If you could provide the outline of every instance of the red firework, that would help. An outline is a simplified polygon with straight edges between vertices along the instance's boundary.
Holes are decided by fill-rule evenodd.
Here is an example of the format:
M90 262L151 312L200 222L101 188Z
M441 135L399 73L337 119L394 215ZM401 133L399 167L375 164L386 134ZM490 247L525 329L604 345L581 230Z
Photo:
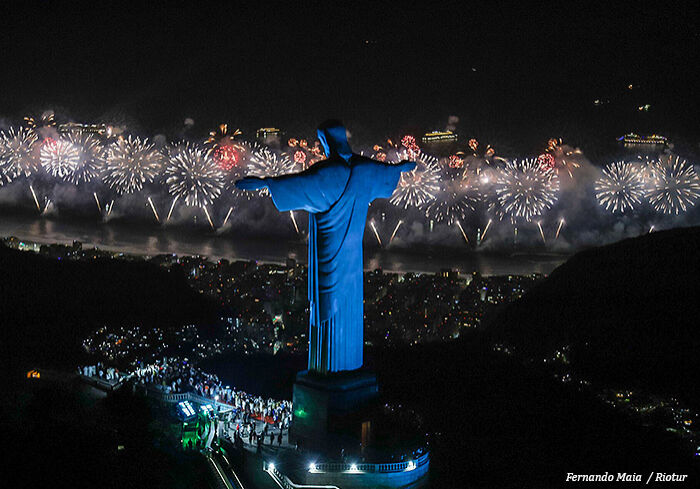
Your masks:
M452 168L462 168L464 163L464 162L462 158L455 154L456 155L451 155L449 158L449 167Z
M223 146L218 146L214 151L213 156L216 163L219 168L225 171L229 171L235 167L240 161L240 153L236 147L228 145Z
M306 162L307 156L305 152L301 150L296 150L293 156L293 159L295 163L303 165Z
M415 137L411 135L406 135L401 139L401 144L407 149L412 152L416 152L419 151L419 146L417 145Z
M553 155L549 153L544 153L539 155L537 159L540 168L545 171L553 170L555 167L555 159Z

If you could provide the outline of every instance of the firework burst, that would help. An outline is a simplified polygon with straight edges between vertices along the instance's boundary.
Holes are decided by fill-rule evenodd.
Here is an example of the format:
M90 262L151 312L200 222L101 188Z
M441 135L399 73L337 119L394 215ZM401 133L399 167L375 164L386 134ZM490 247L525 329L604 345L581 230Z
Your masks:
M256 144L250 149L247 164L240 176L255 176L263 178L279 176L297 172L297 166L293 160L286 154L277 154L266 147ZM232 185L228 186L236 197L249 200L253 197L258 196L264 196L270 194L266 189L255 191L242 191L237 189Z
M92 181L97 178L104 167L105 161L105 148L95 136L91 134L70 134L66 139L78 149L79 155L78 161L71 174L68 175L66 179L75 185Z
M666 214L679 214L694 206L700 195L700 180L692 165L676 156L669 155L661 158L650 165L649 172L649 187L647 191L647 198L656 211Z
M597 180L595 184L596 199L601 206L614 213L622 213L633 210L636 205L640 204L645 193L644 182L641 174L637 165L623 162L614 162L602 170L602 177Z
M249 143L241 141L235 144L238 150L239 161L228 170L223 169L217 164L223 171L224 177L224 190L231 193L233 197L239 200L249 201L255 196L259 196L259 192L245 191L237 189L235 185L236 181L246 176L251 154L257 146L252 147ZM216 158L214 154L215 162Z
M417 153L420 149L418 145L414 136L410 135L404 135L401 140L401 145L405 148L412 153Z
M202 149L190 144L185 144L166 165L164 173L164 178L170 194L177 199L183 199L188 206L204 207L210 204L219 196L224 185L224 172L220 170L210 156L210 151Z
M554 156L550 153L544 153L539 155L537 160L540 167L544 171L549 171L555 169L556 162Z
M302 167L304 167L306 163L307 159L307 156L305 152L301 150L297 150L294 152L293 159L294 163Z
M53 111L49 110L44 112L38 119L30 116L24 117L24 120L27 126L32 130L38 130L45 127L52 127L56 126L55 115Z
M79 163L80 157L80 152L78 147L69 141L62 139L55 140L53 139L46 139L41 146L39 158L42 166L46 172L55 178L65 179L69 179L76 169Z
M389 200L392 204L405 209L411 206L420 208L436 198L436 194L440 189L440 169L437 159L419 151L416 153L409 155L412 151L404 150L399 152L398 156L399 160L409 159L411 155L416 164L416 168L409 172L402 172L398 185Z
M217 166L225 172L228 172L241 163L242 159L242 148L240 143L234 141L235 137L243 133L238 129L229 133L227 124L220 124L216 130L210 132L208 138L205 142L205 146L212 151L212 157Z
M143 140L129 136L125 138L121 138L108 147L103 178L105 183L119 194L127 194L141 191L145 183L152 182L162 167L163 157L147 139Z
M7 132L3 132L0 138L0 171L5 178L10 180L22 176L28 177L37 171L39 166L35 150L38 139L36 132L30 129L21 127L19 128L10 128Z
M473 180L468 177L469 175L460 171L455 172L452 167L443 168L443 174L439 184L440 189L435 199L428 203L425 208L426 216L438 223L445 222L449 225L453 224L457 221L461 221L465 219L466 214L475 210L480 198L480 194L478 188L472 184ZM467 179L462 177L467 175Z
M448 163L449 167L454 168L463 168L464 166L464 162L463 155L459 154L452 154L448 159Z
M275 177L295 172L295 163L285 154L278 154L265 147L255 146L252 151L248 162L247 173L249 175L261 177Z
M205 144L207 146L211 149L215 149L220 146L224 146L233 144L234 138L242 134L242 132L238 129L229 133L227 124L220 124L216 129L210 132Z
M521 219L530 222L532 218L540 215L552 206L556 200L559 187L559 180L555 172L542 170L536 159L527 159L518 161L509 162L503 169L494 185L495 191L495 200L492 207L501 219L507 215L513 223Z
M213 159L218 167L225 172L229 172L240 163L242 158L241 149L239 145L226 145L224 146L219 146L212 152Z
M567 145L565 145L561 138L549 138L545 152L538 157L538 161L544 170L554 170L558 176L561 172L565 172L569 177L573 179L573 171L581 166L576 162L576 158L581 155L581 151L577 149L572 149Z
M426 206L426 216L438 223L445 221L448 225L452 225L455 221L463 221L467 213L474 210L478 200L478 190L466 188L463 182L451 181L446 182L441 182L441 191L439 195Z

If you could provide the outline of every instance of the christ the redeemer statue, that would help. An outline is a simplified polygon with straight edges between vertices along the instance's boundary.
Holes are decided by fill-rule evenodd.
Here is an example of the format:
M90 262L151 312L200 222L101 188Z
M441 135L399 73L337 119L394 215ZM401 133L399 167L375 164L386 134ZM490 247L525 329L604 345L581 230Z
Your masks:
M308 267L308 294L310 303L309 370L323 374L358 369L363 365L363 266L362 243L369 204L375 199L390 197L399 180L401 172L410 171L416 166L414 162L403 162L393 165L380 162L352 153L347 140L345 127L338 121L329 121L319 126L318 135L327 157L301 173L269 178L247 177L235 183L239 189L248 190L269 189L273 202L279 211L306 210L309 214Z

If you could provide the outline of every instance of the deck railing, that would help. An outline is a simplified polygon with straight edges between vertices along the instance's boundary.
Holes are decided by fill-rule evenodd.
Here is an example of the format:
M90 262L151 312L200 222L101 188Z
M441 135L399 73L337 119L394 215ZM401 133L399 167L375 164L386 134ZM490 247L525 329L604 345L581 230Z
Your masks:
M409 470L413 470L424 465L429 459L429 453L426 452L416 459L402 462L374 464L368 463L348 464L350 463L320 463L314 465L313 470L320 472L355 472L378 473L390 473L401 472Z

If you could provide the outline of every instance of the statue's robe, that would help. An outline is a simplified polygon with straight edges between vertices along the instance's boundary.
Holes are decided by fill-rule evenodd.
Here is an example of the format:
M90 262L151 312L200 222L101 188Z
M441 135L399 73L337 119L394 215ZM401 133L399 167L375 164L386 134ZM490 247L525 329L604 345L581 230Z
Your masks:
M308 293L310 305L309 370L324 373L358 369L363 365L363 268L362 243L369 203L378 198L390 198L400 178L400 167L379 162L351 153L343 133L340 141L322 141L330 145L330 158L317 163L301 173L264 179L275 205L280 211L304 210L309 213L308 267ZM338 135L325 136L330 139Z

